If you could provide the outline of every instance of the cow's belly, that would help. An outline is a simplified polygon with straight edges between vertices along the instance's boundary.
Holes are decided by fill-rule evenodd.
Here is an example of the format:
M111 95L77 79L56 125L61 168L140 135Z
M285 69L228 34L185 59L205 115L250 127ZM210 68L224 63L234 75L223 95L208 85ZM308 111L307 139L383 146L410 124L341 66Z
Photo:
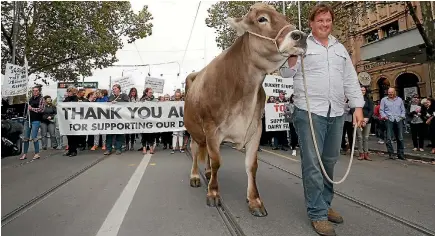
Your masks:
M237 145L237 148L242 148L246 143L250 141L252 137L257 131L258 127L261 123L260 115L255 114L247 115L246 113L243 115L239 115L231 117L227 121L227 122L221 125L220 128L221 133L223 136L223 141L231 142Z

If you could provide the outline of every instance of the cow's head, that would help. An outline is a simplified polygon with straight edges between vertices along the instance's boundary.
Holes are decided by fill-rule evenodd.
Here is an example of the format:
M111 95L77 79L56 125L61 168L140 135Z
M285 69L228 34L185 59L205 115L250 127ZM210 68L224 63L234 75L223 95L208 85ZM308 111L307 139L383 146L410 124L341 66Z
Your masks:
M296 27L288 23L285 16L276 11L273 7L263 3L257 3L252 6L247 14L240 18L228 18L227 21L232 28L236 30L238 37L248 32L253 39L254 47L261 51L260 54L267 55L275 54L282 55L300 55L304 53L307 46L306 41L307 35L301 31L297 30Z

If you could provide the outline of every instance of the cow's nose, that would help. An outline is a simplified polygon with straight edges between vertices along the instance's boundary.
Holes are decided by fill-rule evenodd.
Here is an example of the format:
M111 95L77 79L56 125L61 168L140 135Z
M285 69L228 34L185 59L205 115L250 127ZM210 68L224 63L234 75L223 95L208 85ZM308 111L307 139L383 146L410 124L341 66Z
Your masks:
M303 31L296 30L294 31L292 31L290 35L290 36L293 40L298 41L304 38L305 37L305 33L301 32Z

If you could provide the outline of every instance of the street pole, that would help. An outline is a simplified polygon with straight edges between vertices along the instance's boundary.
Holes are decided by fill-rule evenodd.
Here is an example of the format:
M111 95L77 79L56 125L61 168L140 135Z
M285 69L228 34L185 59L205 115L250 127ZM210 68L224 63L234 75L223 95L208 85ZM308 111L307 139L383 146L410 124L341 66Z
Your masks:
M302 32L301 21L301 8L300 1L298 1L298 16L299 26L299 30L301 30Z
M16 65L16 45L18 29L18 25L19 17L18 19L19 13L19 6L20 2L18 1L14 1L14 12L13 27L12 38L13 36L12 43L12 47L13 45L12 52L12 64Z
M283 14L286 15L285 10L285 1L281 2L283 3L282 8Z

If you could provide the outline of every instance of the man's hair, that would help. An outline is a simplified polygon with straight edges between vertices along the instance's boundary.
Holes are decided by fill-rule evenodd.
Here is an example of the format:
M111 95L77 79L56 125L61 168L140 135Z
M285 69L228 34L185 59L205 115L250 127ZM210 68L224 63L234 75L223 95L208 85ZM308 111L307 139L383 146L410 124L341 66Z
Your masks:
M335 16L333 11L331 7L329 5L322 3L321 3L317 5L311 10L309 17L309 19L311 22L314 21L314 20L317 15L329 12L330 13L332 17L332 21L334 21Z
M111 87L114 88L112 87L116 87L120 90L121 90L121 86L119 84L115 84Z

